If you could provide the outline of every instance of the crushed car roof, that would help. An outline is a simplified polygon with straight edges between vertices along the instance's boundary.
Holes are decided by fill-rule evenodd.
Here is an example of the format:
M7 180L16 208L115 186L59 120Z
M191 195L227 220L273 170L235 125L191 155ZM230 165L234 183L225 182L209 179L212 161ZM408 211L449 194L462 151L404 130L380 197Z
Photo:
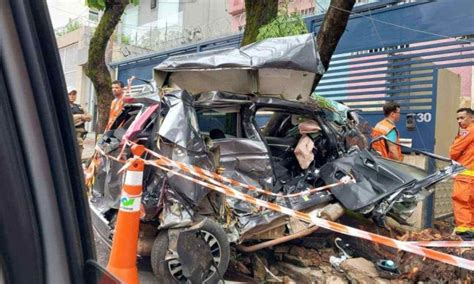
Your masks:
M239 48L230 48L170 57L154 68L154 78L158 86L167 85L174 88L184 89L194 94L215 90L245 94L251 93L261 95L278 96L293 100L299 97L308 97L311 93L314 79L316 74L324 74L324 68L320 60L313 34L305 34L296 36L268 39Z

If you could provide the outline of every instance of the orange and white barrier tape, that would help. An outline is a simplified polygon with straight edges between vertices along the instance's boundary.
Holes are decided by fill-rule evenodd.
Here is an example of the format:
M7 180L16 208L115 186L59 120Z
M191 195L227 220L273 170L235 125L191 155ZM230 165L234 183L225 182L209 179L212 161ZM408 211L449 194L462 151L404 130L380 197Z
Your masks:
M341 181L336 183L330 184L315 188L310 189L295 193L289 194L274 193L252 185L248 185L207 170L196 166L189 165L185 163L174 161L149 149L145 148L146 152L160 160L167 161L164 163L158 162L162 165L168 165L176 168L213 183L213 179L219 181L228 183L234 186L245 188L249 190L254 191L267 195L277 197L288 198L300 196L307 196L313 193L330 189L343 184L354 183L356 182L354 178L347 176L341 179ZM96 145L96 150L102 155L115 161L126 164L119 170L119 173L125 170L131 162L127 162L121 159L125 148L128 145L139 145L131 141L127 140L124 145L119 155L116 157L107 154Z
M346 176L339 182L323 186L302 191L297 193L289 194L274 193L252 185L248 185L207 170L199 167L176 161L174 161L166 157L148 149L144 151L161 160L165 160L165 164L160 162L161 165L166 165L174 167L198 177L206 180L213 183L212 179L222 182L229 183L230 185L245 188L249 190L258 192L267 195L277 197L288 198L300 196L306 196L313 193L333 188L342 184L355 183L355 181L353 177ZM132 144L136 143L130 142Z
M185 164L185 163L173 161L148 149L144 150L158 158L158 160L143 160L146 164L174 174L188 180L201 185L210 189L240 200L245 201L257 206L262 207L294 217L298 219L332 231L360 238L401 250L466 269L474 271L474 261L440 252L420 246L432 246L438 244L435 242L412 242L400 241L330 221L320 218L313 213L306 213L294 210L283 206L259 199L238 191L220 182L221 181L227 182L234 186L241 186L248 189L258 191L257 187L246 185L198 167ZM210 180L206 172L213 177L212 184L202 180L181 173L168 167L176 168L192 174L196 173L198 177ZM461 244L465 245L469 242L457 242L443 241L444 247L461 247ZM112 157L115 160L122 163L125 161ZM104 155L111 157L102 151L99 152ZM131 161L130 159L126 164L128 165ZM137 160L135 156L132 160Z
M298 211L259 199L253 197L247 194L242 193L222 184L219 186L208 183L186 175L160 165L154 161L145 161L146 165L151 165L174 174L191 181L234 198L248 202L254 205L259 206L294 217L298 219L332 231L347 235L361 238L401 250L442 262L466 269L474 271L474 261L451 255L405 242L396 240L390 238L347 226L320 218L314 214L310 214Z
M103 156L111 159L120 163L124 163L124 165L127 161L120 158L119 159L120 155L119 157L115 157L111 155L106 154L100 147L96 146L95 149L95 150Z
M474 247L474 241L406 241L404 242L424 247L432 247L451 248L460 247L458 248L465 247Z

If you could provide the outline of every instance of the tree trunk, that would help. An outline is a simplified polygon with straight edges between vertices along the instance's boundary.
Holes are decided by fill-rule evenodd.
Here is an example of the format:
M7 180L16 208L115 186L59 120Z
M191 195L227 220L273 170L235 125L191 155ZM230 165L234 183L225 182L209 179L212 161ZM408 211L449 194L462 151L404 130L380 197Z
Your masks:
M109 110L113 96L111 90L111 77L105 61L106 48L110 38L114 31L129 1L130 0L107 0L105 9L102 17L98 25L90 42L88 54L88 61L86 67L85 72L92 82L96 91L99 117L98 118L98 128L95 130L99 133L103 132L107 123Z
M278 10L278 0L245 0L246 20L246 24L242 42L241 43L241 47L249 44L255 42L258 34L258 29L262 26L269 23L277 16Z
M317 44L322 63L327 71L330 61L339 41L343 34L349 20L350 12L355 4L355 0L331 0L329 8L325 15L323 22L317 35ZM313 84L313 90L317 87L322 76L323 75L317 75Z

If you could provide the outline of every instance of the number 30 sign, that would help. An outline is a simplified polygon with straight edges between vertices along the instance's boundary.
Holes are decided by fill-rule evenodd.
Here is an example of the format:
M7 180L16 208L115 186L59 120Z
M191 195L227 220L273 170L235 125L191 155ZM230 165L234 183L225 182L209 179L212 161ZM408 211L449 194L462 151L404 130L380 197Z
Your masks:
M426 123L430 122L432 120L432 116L431 113L417 113L416 116L416 121L421 123L425 122Z

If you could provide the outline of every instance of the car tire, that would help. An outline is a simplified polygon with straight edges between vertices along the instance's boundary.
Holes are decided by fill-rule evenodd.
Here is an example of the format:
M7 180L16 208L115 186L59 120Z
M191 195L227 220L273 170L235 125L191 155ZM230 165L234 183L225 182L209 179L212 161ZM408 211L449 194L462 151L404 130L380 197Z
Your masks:
M230 246L225 232L215 221L207 220L200 230L203 232L204 238L208 244L212 243L211 250L214 257L218 257L219 260L217 266L219 273L216 273L215 267L211 267L212 273L203 283L210 284L215 283L219 283L228 267L230 256ZM178 260L165 261L165 257L168 250L168 231L161 231L156 238L153 245L151 253L151 263L152 269L157 279L163 283L179 283L185 279L179 268L180 264Z

